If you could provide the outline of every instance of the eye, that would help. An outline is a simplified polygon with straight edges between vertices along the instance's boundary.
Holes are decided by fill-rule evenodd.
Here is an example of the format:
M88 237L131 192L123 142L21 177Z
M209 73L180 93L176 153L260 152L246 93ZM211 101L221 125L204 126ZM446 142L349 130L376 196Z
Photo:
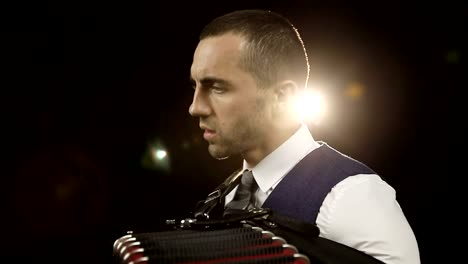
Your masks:
M212 85L210 88L212 91L213 92L217 94L221 94L226 92L226 89L224 87L216 85Z
M189 84L192 89L195 90L196 86L196 82L195 81L191 79Z

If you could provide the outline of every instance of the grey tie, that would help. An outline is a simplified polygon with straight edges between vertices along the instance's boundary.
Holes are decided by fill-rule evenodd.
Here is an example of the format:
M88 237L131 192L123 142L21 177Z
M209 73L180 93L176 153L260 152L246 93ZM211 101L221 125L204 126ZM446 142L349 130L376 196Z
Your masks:
M254 194L258 187L258 186L254 178L251 170L245 170L241 177L241 181L235 194L233 200L228 203L225 210L224 215L232 214L237 213L250 208L253 207L254 198Z

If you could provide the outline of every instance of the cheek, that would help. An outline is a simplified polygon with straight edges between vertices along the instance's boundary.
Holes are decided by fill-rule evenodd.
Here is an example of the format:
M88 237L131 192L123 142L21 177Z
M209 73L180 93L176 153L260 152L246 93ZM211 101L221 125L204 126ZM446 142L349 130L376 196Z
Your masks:
M251 114L249 111L245 111L246 109L236 107L231 109L227 109L222 115L218 115L219 126L218 127L221 135L228 135L235 134L242 130L247 126L250 126L250 122Z
M242 127L247 126L251 127L254 119L254 123L258 123L259 116L264 116L265 106L265 100L261 99L257 97L252 97L247 95L242 97L237 96L234 98L232 97L228 99L222 101L217 101L217 104L214 106L216 110L216 118L218 122L218 128L224 131L225 134L233 133L236 130L242 129Z

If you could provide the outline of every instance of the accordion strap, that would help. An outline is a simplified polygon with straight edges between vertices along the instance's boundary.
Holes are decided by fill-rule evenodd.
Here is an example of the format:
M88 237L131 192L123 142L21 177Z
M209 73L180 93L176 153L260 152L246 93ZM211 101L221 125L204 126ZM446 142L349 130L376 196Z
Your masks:
M315 224L308 223L295 218L290 217L274 212L267 208L256 208L240 213L224 217L223 215L225 200L225 196L231 192L239 183L242 175L242 169L240 168L233 173L211 193L207 197L206 199L198 202L194 216L195 219L188 219L182 220L181 226L185 228L199 226L211 227L216 226L228 226L243 220L255 221L255 224L259 224L269 229L280 227L295 232L305 234L311 237L318 236L320 232L318 228Z
M196 208L194 215L195 219L201 220L216 219L221 219L224 210L225 196L231 192L239 183L241 178L242 173L242 169L238 169L233 173L221 184L212 192L209 194L205 200L202 200L197 203Z

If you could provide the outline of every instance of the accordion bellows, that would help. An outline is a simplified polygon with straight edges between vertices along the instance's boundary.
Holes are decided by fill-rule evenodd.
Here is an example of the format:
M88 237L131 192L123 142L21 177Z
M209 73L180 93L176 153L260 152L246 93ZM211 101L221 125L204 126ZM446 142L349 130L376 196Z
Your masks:
M266 231L258 227L245 224L241 227L228 228L216 230L176 230L157 232L128 234L116 240L113 247L113 251L115 263L128 264L172 263L189 264L216 264L227 263L232 264L265 263L280 264L284 263L299 264L309 264L311 260L305 255L300 253L294 245L288 244L286 240L270 231Z

